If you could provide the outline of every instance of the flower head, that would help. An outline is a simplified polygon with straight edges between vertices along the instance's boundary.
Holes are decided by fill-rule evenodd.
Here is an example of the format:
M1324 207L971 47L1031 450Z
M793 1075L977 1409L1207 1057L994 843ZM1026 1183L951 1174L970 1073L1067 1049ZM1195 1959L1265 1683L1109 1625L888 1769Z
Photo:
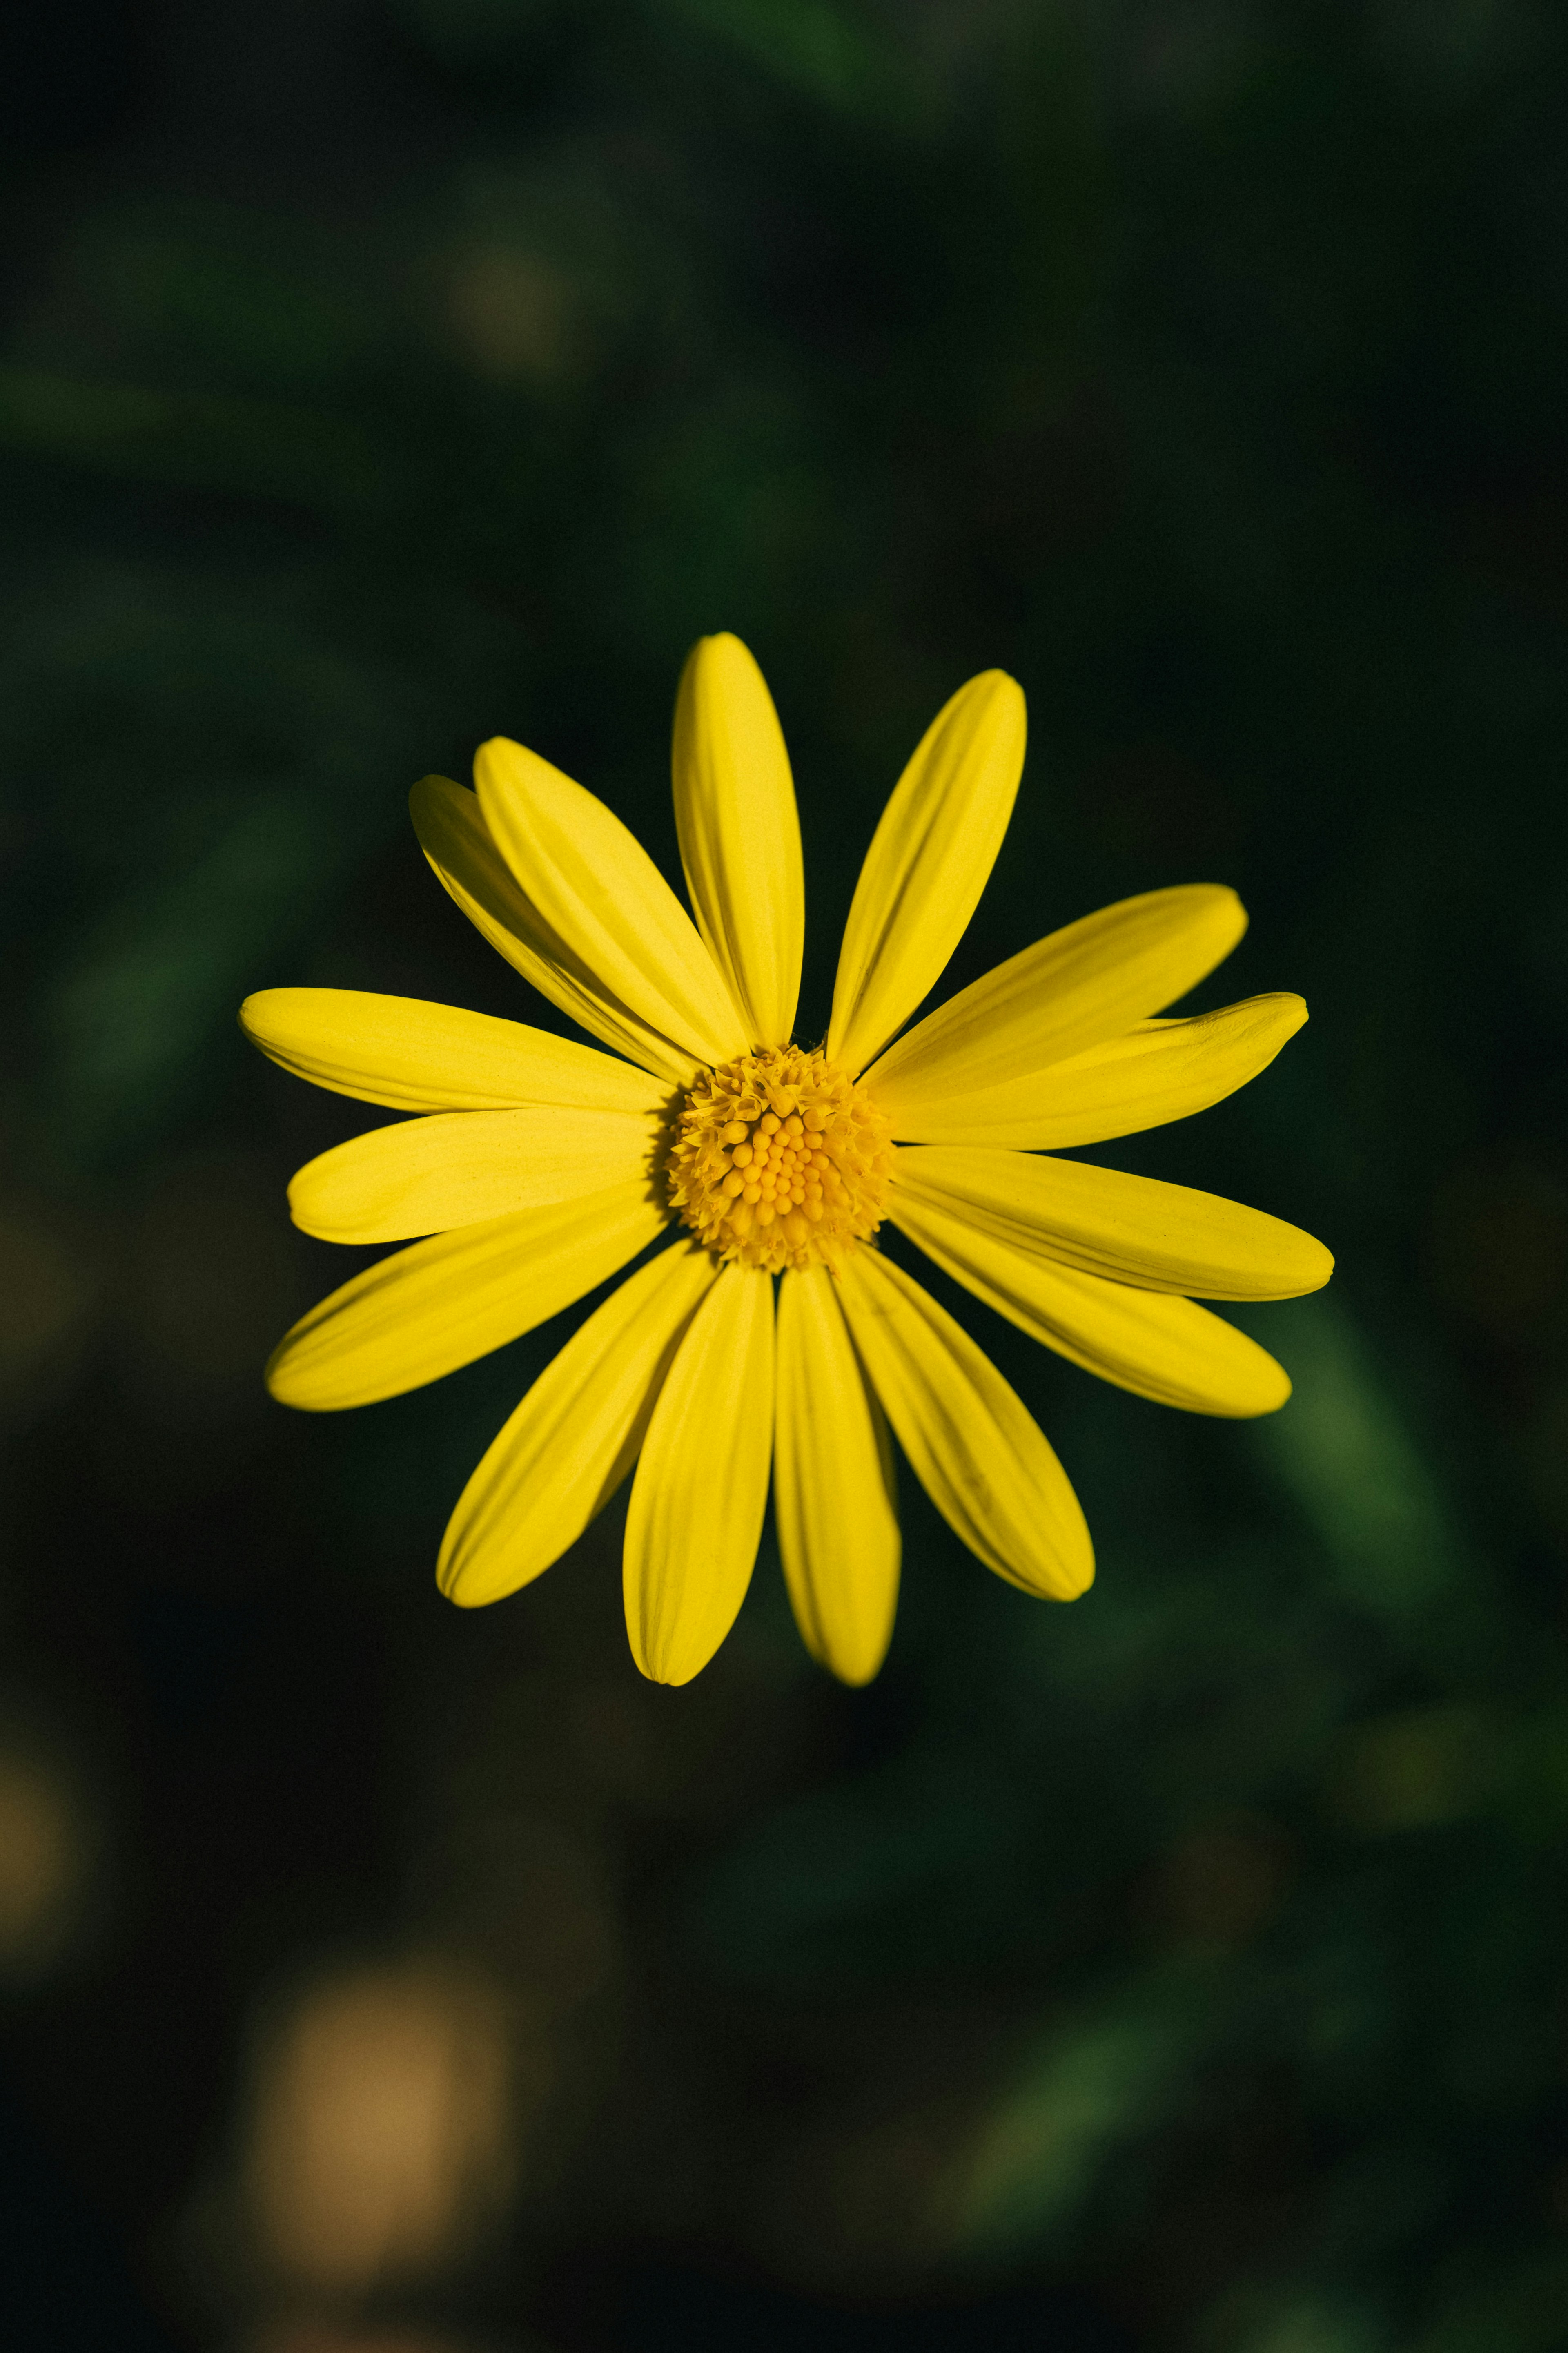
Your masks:
M289 1332L268 1367L274 1395L307 1410L341 1409L410 1390L536 1327L658 1241L664 1244L586 1319L523 1398L470 1478L445 1535L437 1574L453 1600L479 1605L514 1591L559 1558L635 1469L624 1547L627 1632L643 1672L678 1684L705 1665L734 1620L752 1573L771 1482L787 1588L807 1647L846 1682L873 1676L890 1637L900 1559L889 1430L939 1511L983 1562L1027 1592L1067 1600L1089 1586L1093 1555L1078 1499L1033 1417L964 1330L876 1244L889 1221L989 1306L1077 1364L1139 1394L1211 1415L1254 1416L1283 1404L1289 1382L1266 1352L1196 1301L1295 1296L1328 1279L1330 1254L1298 1229L1215 1197L1053 1155L1201 1111L1258 1074L1307 1017L1300 997L1267 996L1197 1018L1157 1019L1235 946L1247 919L1230 890L1186 885L1121 902L1037 942L907 1029L967 926L1001 845L1024 765L1024 698L1010 678L986 672L951 699L913 753L867 852L842 944L828 1034L818 1048L793 1039L805 928L801 844L788 757L765 682L735 638L701 640L682 675L673 742L676 819L694 923L634 838L601 802L528 750L498 738L479 752L475 792L426 777L411 802L424 852L452 898L521 974L611 1052L512 1022L418 1001L344 990L270 988L247 999L241 1023L268 1056L320 1085L416 1116L374 1131L309 1163L289 1187L292 1216L310 1233L353 1243L419 1239L337 1291Z

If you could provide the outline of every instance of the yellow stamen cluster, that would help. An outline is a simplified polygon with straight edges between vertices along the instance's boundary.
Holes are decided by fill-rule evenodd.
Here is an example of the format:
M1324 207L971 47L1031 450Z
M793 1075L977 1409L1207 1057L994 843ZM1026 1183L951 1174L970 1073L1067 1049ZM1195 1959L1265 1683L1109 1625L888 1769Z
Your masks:
M762 1050L702 1073L685 1100L666 1164L668 1199L687 1225L721 1258L774 1271L836 1262L880 1223L892 1168L890 1126L862 1090L821 1053L791 1047Z

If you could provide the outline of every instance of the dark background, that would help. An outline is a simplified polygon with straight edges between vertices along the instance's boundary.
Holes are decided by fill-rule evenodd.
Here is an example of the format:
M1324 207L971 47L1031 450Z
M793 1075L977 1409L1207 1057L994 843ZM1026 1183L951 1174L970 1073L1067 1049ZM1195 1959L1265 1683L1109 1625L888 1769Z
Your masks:
M1568 1533L1568 879L1563 867L1568 34L1547 0L51 0L0 29L5 340L1 372L0 1618L1 2336L8 2348L366 2353L1052 2348L1052 2353L1546 2353L1568 2342L1568 1711L1563 1586ZM697 633L725 628L757 652L789 734L805 818L811 913L803 1034L824 1025L838 927L879 805L928 717L969 673L1003 665L1029 695L1032 747L1016 818L953 981L1104 901L1189 879L1234 882L1254 925L1199 1002L1300 988L1311 1026L1243 1097L1105 1156L1253 1201L1322 1234L1340 1259L1326 1295L1245 1318L1294 1373L1296 1399L1260 1426L1180 1417L1105 1388L963 1309L1054 1438L1096 1531L1100 1582L1070 1610L1029 1602L970 1561L904 1478L905 1602L883 1678L850 1694L810 1666L790 1629L770 1535L736 1635L688 1691L642 1685L620 1629L617 1510L537 1587L469 1617L437 1598L434 1549L467 1471L573 1318L426 1392L339 1420L270 1407L259 1365L289 1318L357 1264L288 1227L287 1175L365 1117L252 1057L233 1025L244 992L284 981L392 989L554 1023L438 892L405 821L408 784L509 732L602 793L674 871L666 734L679 662Z

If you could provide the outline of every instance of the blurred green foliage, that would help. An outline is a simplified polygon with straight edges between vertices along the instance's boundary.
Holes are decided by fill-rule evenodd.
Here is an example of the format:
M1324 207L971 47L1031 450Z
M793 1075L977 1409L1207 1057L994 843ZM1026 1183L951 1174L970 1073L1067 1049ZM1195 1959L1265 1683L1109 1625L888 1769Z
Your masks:
M539 1822L614 1887L616 1960L581 2016L555 1994L558 2159L521 2198L513 2259L451 2306L600 2345L552 2280L652 2247L824 2297L933 2299L1075 2288L1111 2342L1229 2353L1547 2353L1568 2339L1568 1696L1562 1586L1568 1539L1568 910L1564 804L1564 26L1540 0L389 0L374 9L170 11L161 41L74 144L51 83L35 151L14 158L0 419L5 1160L8 1678L78 1728L141 1891L68 1981L18 2014L15 2065L132 2243L163 2243L215 2144L256 1992L331 1939L439 1933L535 1989L563 1879L526 1860ZM1032 1606L963 1557L905 1480L906 1593L890 1666L867 1694L827 1690L797 1653L769 1553L731 1648L690 1694L645 1694L619 1647L612 1524L529 1594L462 1623L428 1589L441 1520L469 1465L571 1319L428 1393L329 1426L269 1411L251 1371L291 1313L360 1261L279 1240L288 1170L357 1121L245 1057L232 1018L246 989L290 980L396 989L551 1022L441 899L405 826L407 785L507 731L603 793L674 873L665 731L685 648L714 628L745 636L772 681L797 765L812 896L803 1030L825 1025L837 930L880 802L930 713L974 669L1005 666L1029 693L1032 749L1016 820L952 984L1097 903L1178 880L1235 882L1254 929L1203 1001L1300 987L1315 1018L1279 1067L1231 1104L1104 1156L1257 1202L1322 1234L1341 1256L1331 1294L1248 1319L1297 1379L1292 1404L1256 1430L1182 1419L1094 1385L961 1304L1061 1451L1097 1533L1100 1583L1071 1610ZM238 2309L240 2288L165 2283L171 2310Z

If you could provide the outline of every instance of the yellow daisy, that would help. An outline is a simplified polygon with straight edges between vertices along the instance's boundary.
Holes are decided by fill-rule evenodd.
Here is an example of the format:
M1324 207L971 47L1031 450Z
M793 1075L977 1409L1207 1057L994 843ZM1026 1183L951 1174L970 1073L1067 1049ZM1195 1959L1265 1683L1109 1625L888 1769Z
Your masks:
M1290 1385L1270 1356L1194 1300L1282 1298L1321 1286L1333 1261L1317 1240L1272 1217L1195 1190L1043 1155L1162 1124L1218 1102L1260 1071L1307 1017L1299 997L1271 994L1193 1018L1151 1018L1197 984L1238 942L1247 918L1230 889L1191 884L1131 898L1045 937L904 1030L951 958L996 859L1023 769L1025 700L1011 678L988 671L955 693L923 736L886 807L858 880L823 1044L793 1043L805 924L800 833L788 756L768 690L747 649L727 634L699 642L680 680L673 742L674 807L694 923L636 839L603 803L531 751L498 737L478 753L475 792L431 776L411 797L420 844L451 898L521 975L613 1053L507 1020L397 997L322 988L269 988L246 1000L241 1024L267 1055L322 1087L418 1116L377 1129L310 1161L289 1188L293 1219L311 1235L358 1245L424 1237L336 1291L288 1333L268 1367L274 1396L310 1411L353 1407L410 1390L506 1344L568 1306L658 1240L667 1242L588 1318L525 1396L470 1478L446 1532L437 1572L444 1592L466 1607L510 1595L561 1556L635 1468L623 1556L626 1622L637 1665L653 1680L681 1684L708 1662L733 1622L750 1580L771 1482L787 1589L806 1646L846 1683L874 1676L891 1636L900 1556L889 1428L939 1511L984 1564L1032 1595L1071 1599L1092 1579L1092 1548L1078 1499L1036 1420L965 1331L874 1242L888 1219L989 1306L1079 1366L1139 1394L1204 1413L1250 1417L1279 1407Z

